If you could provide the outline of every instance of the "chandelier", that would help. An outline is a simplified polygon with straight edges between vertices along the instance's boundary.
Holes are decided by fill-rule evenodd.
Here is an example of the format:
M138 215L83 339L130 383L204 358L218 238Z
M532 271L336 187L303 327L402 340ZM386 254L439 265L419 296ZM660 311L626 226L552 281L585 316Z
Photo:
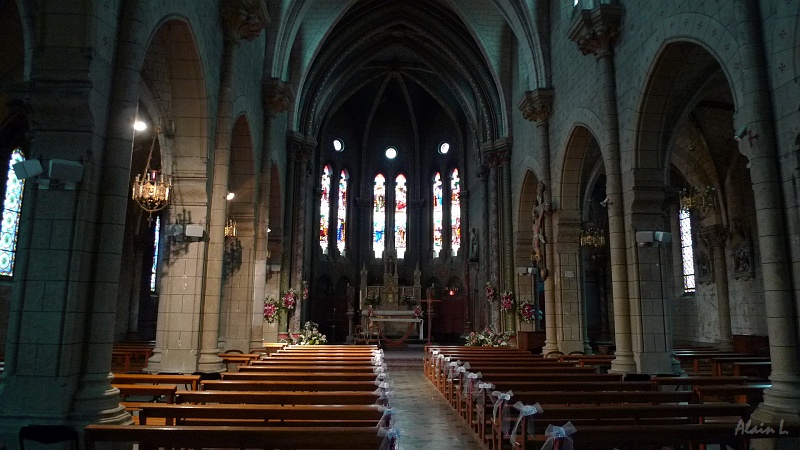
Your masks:
M716 206L715 188L710 186L699 187L695 186L689 186L682 189L680 193L680 209L686 211L691 211L705 215L709 214L715 210Z
M594 227L590 227L581 231L580 240L580 245L583 247L589 247L595 249L601 248L605 246L605 239L604 230L599 229Z
M233 219L228 219L224 228L224 236L227 238L235 238L237 235L236 223Z
M137 175L133 183L132 194L132 199L144 210L150 214L149 221L152 217L152 213L162 210L169 204L170 196L172 185L170 176L166 175L161 171L151 169L151 162L156 141L161 130L157 128L154 133L153 140L150 147L145 169L142 173Z

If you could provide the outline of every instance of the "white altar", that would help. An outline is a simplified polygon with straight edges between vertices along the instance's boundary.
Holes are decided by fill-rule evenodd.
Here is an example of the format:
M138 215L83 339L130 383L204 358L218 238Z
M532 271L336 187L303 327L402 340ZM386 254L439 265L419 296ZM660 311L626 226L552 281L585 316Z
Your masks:
M387 322L396 323L416 324L418 336L418 339L424 340L424 328L423 324L424 320L422 318L414 317L414 310L372 310L371 317L365 314L363 318L363 323L364 329L377 332L379 334L383 334L384 328L382 328L382 324Z

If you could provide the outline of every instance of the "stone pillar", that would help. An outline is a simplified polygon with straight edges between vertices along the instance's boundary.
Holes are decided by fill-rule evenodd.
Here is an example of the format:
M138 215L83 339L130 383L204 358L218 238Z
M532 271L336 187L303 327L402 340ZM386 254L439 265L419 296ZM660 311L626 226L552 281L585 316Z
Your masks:
M499 218L498 179L498 155L493 143L484 143L481 149L483 153L484 160L488 166L487 192L488 196L488 224L489 246L488 256L489 270L489 281L495 287L496 295L499 295L500 279L500 253L499 249L500 241ZM488 313L491 325L491 329L496 332L501 331L499 305L499 301L496 301L492 304L487 304Z
M753 421L775 422L783 419L787 422L800 423L800 355L798 347L797 305L792 290L792 271L785 225L784 205L782 197L774 131L774 124L762 35L762 21L759 2L754 0L735 0L733 4L738 38L743 102L735 114L735 129L747 125L748 135L739 142L739 151L748 157L755 202L767 324L772 365L771 388L765 390L764 401L753 414Z
M626 232L622 184L617 107L616 102L616 84L612 42L618 33L623 10L619 4L601 4L590 10L582 10L575 18L568 34L570 39L576 42L580 51L585 55L595 54L600 69L601 101L602 120L605 126L601 152L604 158L606 173L606 189L609 201L608 206L609 248L611 261L612 289L614 309L616 357L612 364L612 371L620 373L633 372L637 370L632 349L630 305L626 248Z
M539 239L540 245L544 243L544 252L536 263L539 270L539 275L544 281L545 334L546 338L543 350L544 354L558 350L558 345L555 309L555 278L549 273L553 262L547 260L554 255L552 206L552 195L549 189L544 188L541 209L544 214L543 218L544 230L539 232L539 236L534 236L533 239ZM538 175L543 186L552 186L552 179L550 159L549 126L549 119L552 110L553 94L552 89L539 89L526 92L518 107L524 118L535 123L539 140L538 156L542 173ZM535 283L536 276L532 276L532 282Z
M279 227L282 235L284 231L281 224L271 224L270 219L272 172L274 136L273 126L277 115L287 111L291 98L291 93L289 87L279 79L272 78L265 81L262 86L264 109L265 113L264 124L264 133L260 163L258 191L256 195L258 204L256 223L258 224L256 232L254 279L254 301L256 305L262 304L267 297L279 298L280 289L270 289L267 285L269 278L267 274L271 271L268 266L274 255L270 255L270 226L275 227L273 233L277 232ZM255 308L250 346L251 350L260 349L265 338L264 329L263 310Z
M287 160L285 189L283 209L284 215L282 241L281 273L280 274L279 297L291 287L291 270L294 253L293 249L294 223L296 196L295 179L296 155L287 150ZM284 310L280 314L280 324L278 338L285 339L289 337L289 316Z
M291 286L295 289L297 296L297 302L294 311L291 316L289 331L293 333L301 329L301 321L306 313L306 305L301 296L304 278L304 262L306 238L306 216L308 192L310 188L310 177L309 162L313 151L316 147L316 140L312 137L307 137L293 131L287 138L287 146L289 151L295 158L296 202L289 206L294 209L295 220L292 229L293 242L292 249L292 259Z
M150 247L151 241L145 236L134 236L133 250L134 254L129 283L130 287L129 292L128 317L126 335L126 340L136 341L141 339L139 332L139 314L142 285L142 275L146 266L148 271L150 267L145 265L145 254L153 255L153 251Z
M513 224L511 182L511 150L512 142L509 137L496 142L500 177L502 181L500 187L501 194L500 198L502 242L502 275L503 281L501 290L508 290L514 293L514 298L518 300L519 296L515 286L515 277L513 251ZM516 313L514 309L505 313L503 318L504 324L504 331L516 333Z
M236 53L239 43L243 39L251 41L257 37L268 22L268 18L263 0L224 0L221 4L221 14L224 32L224 46L222 55L220 84L217 115L211 198L209 203L208 242L206 249L206 261L201 319L201 348L197 366L198 371L207 372L222 372L226 366L218 355L219 351L218 347L223 264L225 239L224 230L227 218L227 196L229 188L229 176L231 141L234 71L236 64Z
M726 229L721 225L716 224L702 228L699 233L701 239L712 252L713 283L715 284L716 290L719 331L719 340L716 344L717 347L724 350L733 350L733 345L731 323L730 305L727 262L726 257L726 249L725 245L728 234Z

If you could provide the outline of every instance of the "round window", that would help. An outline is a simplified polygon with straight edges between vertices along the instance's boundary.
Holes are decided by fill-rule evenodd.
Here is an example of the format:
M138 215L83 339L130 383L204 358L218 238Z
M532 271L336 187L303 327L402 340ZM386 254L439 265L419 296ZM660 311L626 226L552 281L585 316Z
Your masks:
M386 149L385 154L388 159L394 159L397 155L398 154L397 149L393 147L390 147Z

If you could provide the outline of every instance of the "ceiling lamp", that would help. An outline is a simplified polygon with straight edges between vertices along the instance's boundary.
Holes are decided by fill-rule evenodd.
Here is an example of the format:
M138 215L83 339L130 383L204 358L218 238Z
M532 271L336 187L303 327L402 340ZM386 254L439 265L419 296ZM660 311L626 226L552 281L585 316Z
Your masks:
M235 238L237 235L236 223L233 219L228 219L225 226L224 231L225 238L226 237Z
M681 210L694 212L704 216L714 211L716 206L715 188L710 186L699 187L695 186L689 186L682 189L680 193L680 206Z
M581 247L588 247L594 249L598 249L604 247L606 243L605 238L604 230L599 229L594 227L590 227L581 231L580 242Z
M155 145L161 130L160 128L156 128L150 148L145 169L142 173L137 175L133 183L132 194L132 198L139 206L150 214L149 221L152 217L152 213L159 211L165 208L169 203L172 185L170 176L166 175L160 170L154 170L150 167Z

